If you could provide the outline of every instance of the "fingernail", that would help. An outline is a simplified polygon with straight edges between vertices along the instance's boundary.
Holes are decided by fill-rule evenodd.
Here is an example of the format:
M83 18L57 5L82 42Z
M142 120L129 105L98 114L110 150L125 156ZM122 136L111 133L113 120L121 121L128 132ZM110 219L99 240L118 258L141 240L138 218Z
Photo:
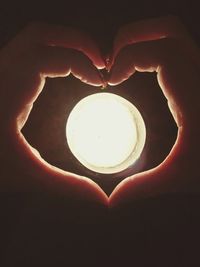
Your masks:
M105 69L106 67L107 72L110 72L110 70L112 66L113 60L112 59L112 55L111 54L107 54L103 56L105 64Z
M102 84L101 89L105 89L107 85L107 82L105 78L103 72L102 74L102 70L99 70L98 73L99 73L99 77L101 81Z

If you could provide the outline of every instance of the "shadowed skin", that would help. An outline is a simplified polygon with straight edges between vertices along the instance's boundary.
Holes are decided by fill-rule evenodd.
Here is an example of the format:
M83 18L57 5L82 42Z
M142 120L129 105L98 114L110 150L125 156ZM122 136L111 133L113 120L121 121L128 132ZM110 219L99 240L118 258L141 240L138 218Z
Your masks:
M101 56L98 47L91 39L78 31L63 27L35 24L24 29L19 35L0 51L0 114L1 120L0 157L1 161L0 176L1 247L0 266L82 266L177 266L199 266L199 195L189 195L200 191L198 175L199 171L199 127L198 123L199 107L198 99L199 77L199 50L190 38L179 21L173 17L167 17L132 24L122 27L115 39L113 54L107 67L110 71L110 84L114 86L129 78L136 71L155 71L161 88L168 101L170 109L178 126L179 134L176 143L167 159L157 168L130 177L121 182L108 199L100 187L90 179L61 170L49 164L42 159L37 151L30 147L20 132L27 120L35 101L43 89L46 77L65 77L71 73L81 80L99 88L104 84L98 70L106 66Z
M115 38L113 53L110 60L105 63L96 44L89 37L74 29L43 24L33 24L24 29L17 37L1 50L0 59L0 84L1 90L0 95L1 133L1 157L3 163L1 185L2 192L40 191L55 192L70 196L70 198L87 200L105 205L115 206L121 203L144 197L154 196L165 193L180 192L199 192L200 188L198 177L198 159L196 155L199 145L198 137L199 131L198 125L195 127L199 112L198 98L199 74L199 51L180 22L173 16L135 23L122 27ZM160 87L168 101L169 107L178 127L178 138L170 154L162 164L151 170L127 178L117 186L109 198L98 185L88 178L82 177L59 169L49 164L42 159L37 151L28 144L20 131L27 120L33 105L43 88L46 77L65 77L71 73L80 80L94 86L105 87L105 82L98 69L106 68L110 71L108 84L112 86L119 84L133 75L136 70L140 72L157 72L157 76ZM8 167L8 162L12 167Z

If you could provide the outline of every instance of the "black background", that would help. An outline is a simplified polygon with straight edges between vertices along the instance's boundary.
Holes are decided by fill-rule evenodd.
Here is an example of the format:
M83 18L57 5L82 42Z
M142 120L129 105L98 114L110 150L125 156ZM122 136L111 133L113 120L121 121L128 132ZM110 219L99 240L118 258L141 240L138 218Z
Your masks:
M1 196L1 237L0 242L2 246L0 262L2 266L199 266L199 222L199 195L166 195L125 204L121 207L112 210L89 203L83 203L51 194L33 195L24 193L12 195L7 193ZM0 42L3 47L18 31L30 21L37 20L77 27L89 33L97 42L103 54L108 53L112 48L112 41L119 27L129 22L170 14L178 15L186 26L198 44L200 40L200 23L198 3L190 1L184 2L166 1L123 1L118 3L101 1L85 2L34 2L23 3L2 3L0 9ZM67 79L49 79L42 94L37 102L28 122L24 129L24 133L29 142L38 149L46 160L64 169L85 175L87 171L77 164L67 150L65 143L64 128L66 121L64 114L70 111L70 107L80 98L98 90L83 84L71 77ZM166 101L161 94L154 75L144 74L137 74L122 85L107 89L121 95L134 102L142 113L148 128L148 142L145 148L142 164L133 168L132 173L153 167L162 161L170 151L176 137L176 127L167 108ZM89 172L88 176L95 180L108 194L113 188L126 174L116 177L105 177ZM47 132L52 133L49 138L44 139Z

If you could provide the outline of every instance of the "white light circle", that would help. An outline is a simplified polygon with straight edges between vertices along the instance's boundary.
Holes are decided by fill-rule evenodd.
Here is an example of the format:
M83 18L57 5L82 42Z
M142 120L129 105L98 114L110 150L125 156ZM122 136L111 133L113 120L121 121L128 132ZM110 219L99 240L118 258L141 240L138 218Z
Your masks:
M108 174L120 172L128 168L139 158L144 146L146 138L146 128L142 116L134 105L122 97L111 93L98 93L86 97L77 103L71 112L68 118L66 128L66 135L69 148L75 157L87 168L95 172Z

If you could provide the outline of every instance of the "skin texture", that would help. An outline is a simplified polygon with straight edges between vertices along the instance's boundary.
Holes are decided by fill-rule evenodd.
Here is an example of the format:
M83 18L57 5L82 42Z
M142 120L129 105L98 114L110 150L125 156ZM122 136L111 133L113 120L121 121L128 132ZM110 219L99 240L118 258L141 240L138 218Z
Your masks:
M0 85L1 147L0 157L2 162L0 190L4 192L39 191L59 192L77 200L84 199L97 203L108 204L112 207L135 199L173 192L199 192L200 186L198 178L198 152L200 145L198 140L199 128L197 124L199 111L198 98L198 87L200 83L198 75L199 67L199 51L179 21L173 17L166 17L132 24L125 26L119 30L114 42L113 54L109 62L106 66L98 48L88 36L75 30L58 26L33 24L25 29L0 52ZM43 88L46 77L62 77L67 76L71 73L82 81L95 86L101 86L105 84L98 70L106 67L110 71L110 77L108 83L113 86L122 82L127 79L137 71L157 72L158 82L167 100L170 109L178 127L178 138L170 154L164 162L156 168L127 178L117 186L109 198L105 194L98 185L87 178L63 171L45 162L40 156L26 141L21 133L21 129L27 120L33 105Z
M200 185L199 181L198 162L198 152L200 145L198 138L199 134L198 118L200 111L198 103L199 89L199 79L198 75L199 69L199 51L178 19L174 17L166 17L158 19L154 19L131 24L121 28L115 40L113 55L109 68L111 73L109 84L114 85L121 83L137 71L157 72L157 80L164 95L167 99L169 108L174 118L178 128L178 136L175 145L164 162L154 169L129 177L119 184L110 197L110 204L115 205L143 197L148 197L166 193L185 192L199 192Z
M104 67L104 63L100 56L100 53L98 49L90 38L77 31L56 26L41 25L33 24L24 29L18 36L1 51L0 59L1 85L0 99L1 119L1 160L2 162L0 187L2 192L16 192L25 191L37 192L45 191L62 193L65 195L78 200L82 199L105 204L107 203L107 198L104 192L91 180L74 174L68 173L46 163L40 156L38 152L31 148L22 135L21 130L26 121L34 103L43 88L45 81L45 77L60 77L67 76L71 73L83 81L96 86L102 85L102 80L97 69Z

